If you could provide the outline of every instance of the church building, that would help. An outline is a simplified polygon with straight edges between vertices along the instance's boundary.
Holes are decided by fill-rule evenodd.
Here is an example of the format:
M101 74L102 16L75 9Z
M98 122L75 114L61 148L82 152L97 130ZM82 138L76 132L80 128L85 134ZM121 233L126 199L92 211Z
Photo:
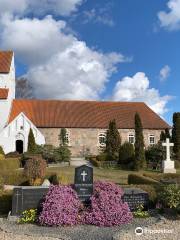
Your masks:
M20 153L27 151L29 129L32 129L34 134L36 143L40 145L49 144L59 146L59 136L61 128L66 128L67 132L66 140L73 156L82 156L87 153L95 155L98 154L100 148L105 147L106 137L106 131L108 127L109 121L115 119L121 136L122 142L128 141L133 144L135 142L134 117L136 112L138 112L142 120L145 145L147 147L156 143L159 141L161 131L171 127L143 102L118 102L96 101L53 100L31 99L15 99L15 76L14 53L11 51L0 51L0 144L3 148L5 153L17 151Z

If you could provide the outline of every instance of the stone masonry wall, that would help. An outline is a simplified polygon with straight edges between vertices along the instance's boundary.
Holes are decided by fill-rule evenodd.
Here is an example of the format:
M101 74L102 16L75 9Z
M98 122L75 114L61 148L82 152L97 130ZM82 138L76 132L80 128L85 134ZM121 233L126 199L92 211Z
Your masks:
M99 147L98 137L100 133L106 132L106 129L102 129L88 128L87 129L81 128L70 128L72 129L67 129L69 133L70 137L70 146L69 146L72 153L72 156L83 156L87 151L92 154L94 155L98 154L100 145ZM59 140L60 128L39 128L39 129L45 137L46 144L50 144L56 146L60 145L59 144ZM151 134L155 136L155 143L157 143L160 137L161 130L151 130L145 129L144 132L144 138L145 146L148 147L149 145L149 137ZM130 133L134 133L134 129L121 129L119 130L122 141L123 142L128 141L128 136Z

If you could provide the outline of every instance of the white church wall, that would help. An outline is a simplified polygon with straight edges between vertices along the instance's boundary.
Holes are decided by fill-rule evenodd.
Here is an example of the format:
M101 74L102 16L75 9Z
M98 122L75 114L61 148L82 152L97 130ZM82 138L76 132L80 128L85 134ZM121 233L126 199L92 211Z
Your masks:
M9 89L8 98L7 100L0 100L0 133L1 131L7 122L8 117L9 115L12 102L13 99L15 99L15 71L14 60L14 56L13 54L10 70L11 71L7 74L1 74L0 72L0 88L5 88Z
M3 148L5 153L6 154L10 152L16 151L16 140L22 140L23 142L23 150L24 152L27 151L28 143L28 138L30 127L33 131L33 133L35 138L36 144L40 145L44 145L45 143L45 139L41 132L37 129L35 125L22 113L21 113L7 126L6 126L0 134L0 144Z

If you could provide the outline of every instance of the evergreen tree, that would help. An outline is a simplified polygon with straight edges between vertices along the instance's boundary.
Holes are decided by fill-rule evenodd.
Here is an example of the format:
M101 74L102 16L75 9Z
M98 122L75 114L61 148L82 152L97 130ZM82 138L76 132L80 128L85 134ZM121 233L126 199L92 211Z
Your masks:
M0 147L0 154L5 155L4 151L1 145Z
M173 116L173 123L172 136L172 140L174 144L174 148L173 149L175 156L175 157L179 162L180 160L180 112L176 112L178 113L174 113Z
M171 136L168 128L166 128L165 131L161 131L160 138L160 142L162 142L166 141L166 137L167 138L171 139Z
M145 149L144 150L145 145L144 144L143 129L141 121L141 119L138 113L136 113L135 116L135 169L137 170L144 169L146 166Z
M37 147L34 136L32 129L30 128L29 134L28 137L28 152L31 153L35 153L37 148Z
M65 128L61 128L60 135L59 134L60 145L64 146L68 144L67 143L66 136L67 132Z
M107 153L108 159L110 161L118 161L119 159L119 151L121 144L121 140L119 132L116 126L116 122L117 121L113 120L111 121L110 121L108 130L107 131L106 144L106 148L105 152Z

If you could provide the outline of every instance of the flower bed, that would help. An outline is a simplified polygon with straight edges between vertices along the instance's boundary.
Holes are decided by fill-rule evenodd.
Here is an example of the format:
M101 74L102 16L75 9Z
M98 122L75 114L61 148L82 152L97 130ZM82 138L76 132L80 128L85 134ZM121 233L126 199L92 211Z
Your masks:
M73 190L72 186L51 186L45 198L42 211L39 217L39 223L42 225L54 226L65 225L88 224L99 226L115 226L129 223L132 219L132 214L129 209L127 203L123 203L121 199L123 192L121 188L114 183L104 182L99 181L94 183L94 192L91 198L91 205L85 208L78 198L77 193Z

